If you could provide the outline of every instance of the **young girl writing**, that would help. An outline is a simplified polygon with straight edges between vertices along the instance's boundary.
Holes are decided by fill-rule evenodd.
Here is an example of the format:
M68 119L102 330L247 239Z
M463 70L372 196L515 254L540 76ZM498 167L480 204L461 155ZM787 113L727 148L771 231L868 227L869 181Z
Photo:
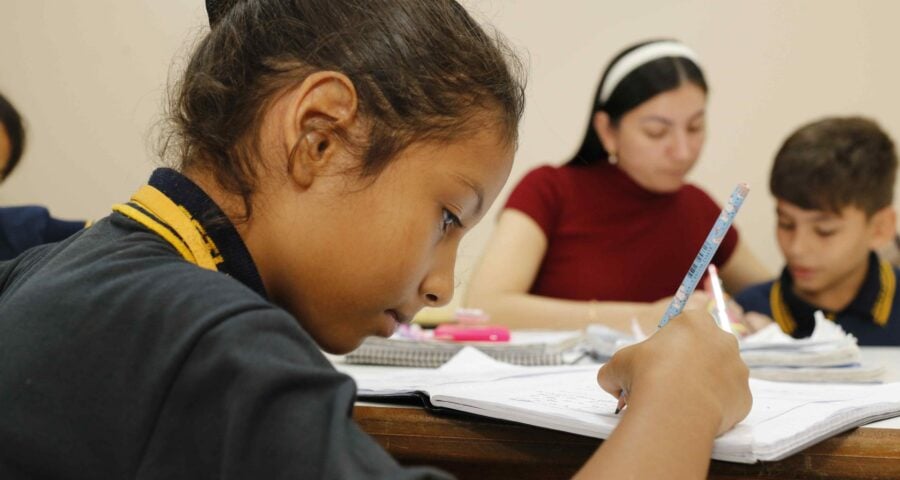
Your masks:
M455 1L383 0L240 0L208 5L212 31L197 45L173 99L174 133L168 148L177 154L177 168L157 170L146 184L109 216L66 241L34 249L0 267L0 477L137 478L444 478L440 470L400 467L349 418L356 390L351 379L335 371L320 351L347 353L369 335L387 336L425 305L444 305L452 295L455 254L461 236L478 221L496 197L510 170L524 93L502 48ZM614 394L624 388L632 395L619 430L584 468L585 476L617 471L650 476L649 466L689 476L705 472L714 436L744 417L749 406L746 370L739 361L734 340L717 331L709 318L680 318L648 342L625 351L599 373L602 387ZM693 436L678 440L688 423Z

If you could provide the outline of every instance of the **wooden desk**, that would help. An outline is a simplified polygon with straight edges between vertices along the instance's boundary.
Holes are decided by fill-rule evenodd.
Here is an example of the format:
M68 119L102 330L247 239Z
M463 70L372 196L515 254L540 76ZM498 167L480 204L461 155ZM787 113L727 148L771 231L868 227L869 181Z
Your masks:
M354 408L354 419L401 463L407 465L433 465L453 473L461 479L551 479L571 477L595 450L602 441L576 435L486 418L458 415L436 415L417 407L396 407L359 404ZM782 461L750 465L713 461L710 470L710 478L725 479L773 478L784 479L900 479L900 429L859 428L826 440Z
M596 439L498 420L458 414L435 415L419 407L359 404L354 408L354 419L400 462L407 465L433 465L453 473L462 479L545 479L570 478L602 442ZM710 478L733 480L755 478L782 479L900 479L900 417L844 433L826 440L782 461L750 465L713 461L710 470ZM887 366L885 381L900 381L900 348L863 347L863 360ZM371 367L349 366L337 360L336 367L349 373L360 370L392 372L392 367Z

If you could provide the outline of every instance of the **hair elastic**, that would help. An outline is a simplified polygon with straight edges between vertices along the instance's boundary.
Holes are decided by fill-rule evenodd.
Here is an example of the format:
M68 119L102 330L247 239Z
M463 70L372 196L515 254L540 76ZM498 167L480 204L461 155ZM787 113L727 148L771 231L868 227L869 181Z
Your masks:
M627 53L621 58L609 69L599 96L599 103L603 104L607 101L617 85L630 73L637 68L652 61L666 57L684 57L698 64L697 56L694 51L679 42L667 40L667 41L654 42L637 48Z

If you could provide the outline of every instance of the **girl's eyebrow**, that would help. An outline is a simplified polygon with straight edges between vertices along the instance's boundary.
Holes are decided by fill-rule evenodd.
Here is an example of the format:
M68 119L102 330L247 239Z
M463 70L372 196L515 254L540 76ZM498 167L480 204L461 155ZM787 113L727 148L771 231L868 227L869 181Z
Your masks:
M653 122L662 123L666 125L671 125L675 122L667 118L659 116L652 115L643 118L639 121L642 123L649 123Z
M460 173L453 173L452 176L456 178L461 183L471 189L475 193L477 200L476 208L474 214L476 216L480 215L483 205L484 194L483 189L479 184Z
M656 115L649 115L640 119L640 123L657 122L662 123L666 125L672 125L676 122L668 118ZM688 118L688 123L697 119L705 115L705 108L696 112Z

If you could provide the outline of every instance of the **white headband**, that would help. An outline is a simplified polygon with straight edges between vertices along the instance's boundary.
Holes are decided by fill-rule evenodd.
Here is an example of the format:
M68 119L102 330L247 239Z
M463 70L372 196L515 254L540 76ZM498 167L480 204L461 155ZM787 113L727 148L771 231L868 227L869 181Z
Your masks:
M601 91L599 100L601 104L605 103L618 84L630 73L638 67L660 58L669 57L685 57L698 64L697 56L693 51L683 44L673 41L661 41L652 43L636 48L619 59L608 72Z

